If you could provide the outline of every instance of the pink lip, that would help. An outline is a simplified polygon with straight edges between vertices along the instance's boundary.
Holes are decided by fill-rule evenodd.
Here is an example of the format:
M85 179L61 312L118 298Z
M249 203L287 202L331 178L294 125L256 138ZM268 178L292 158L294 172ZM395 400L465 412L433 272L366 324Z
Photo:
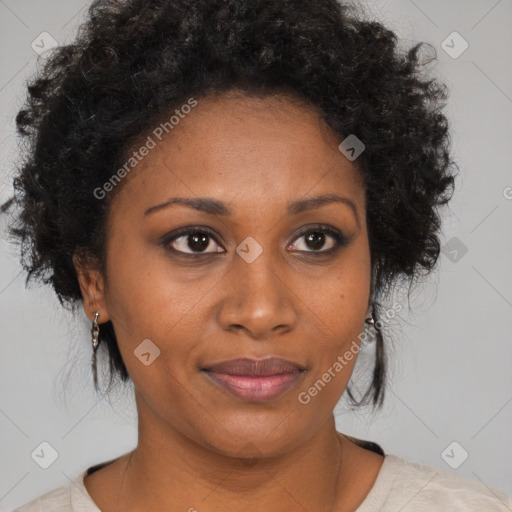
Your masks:
M202 369L205 374L217 384L242 399L259 402L274 399L282 394L295 384L306 368L300 364L278 357L269 357L262 359L240 358L219 362Z
M205 370L203 371L209 378L241 399L245 400L261 402L273 399L279 396L289 389L300 377L302 373L299 369L294 372L262 376L234 375Z
M305 367L297 363L278 357L273 356L262 359L240 358L222 361L203 368L203 370L231 375L250 376L268 376L286 373L295 373L298 371L305 370Z

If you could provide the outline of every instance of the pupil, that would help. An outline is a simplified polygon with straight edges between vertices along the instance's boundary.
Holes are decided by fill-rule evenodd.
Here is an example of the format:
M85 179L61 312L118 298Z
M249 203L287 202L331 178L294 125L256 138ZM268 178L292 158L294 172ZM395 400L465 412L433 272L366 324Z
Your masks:
M204 233L200 233L202 234L197 234L189 235L189 246L192 250L199 251L206 249L208 247L209 241L208 242L209 235L208 235ZM196 244L196 246L195 247L192 245Z
M313 249L321 249L324 244L324 233L315 232L310 234L306 237L307 241L312 241L313 243Z

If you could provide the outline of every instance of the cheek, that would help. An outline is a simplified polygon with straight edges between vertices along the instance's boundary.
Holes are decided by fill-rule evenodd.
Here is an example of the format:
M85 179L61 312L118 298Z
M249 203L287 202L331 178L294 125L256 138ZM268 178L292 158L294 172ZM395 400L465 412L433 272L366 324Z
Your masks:
M362 328L367 314L370 289L370 260L367 245L365 242L352 246L340 260L340 264L330 271L328 276L324 275L319 280L318 286L312 286L311 282L307 283L309 294L304 290L302 295L308 298L306 303L310 311L310 316L315 323L325 344L324 349L340 349L357 337Z
M305 393L299 398L299 402L305 404L310 402L328 410L334 407L348 384L358 356L360 347L360 335L364 327L364 320L367 316L370 284L370 260L365 243L354 248L341 262L336 272L332 273L331 279L322 279L322 286L310 294L308 302L308 314L317 329L315 340L317 363L302 391Z
M108 278L107 301L123 361L134 384L150 396L159 396L158 389L169 389L168 399L173 402L186 395L182 388L190 372L196 371L197 347L204 336L205 314L204 305L212 301L207 290L214 289L219 276L212 273L211 279L198 282L197 275L177 271L158 250L149 250L143 244L125 237L112 238L109 249L107 274Z
M137 349L147 347L154 357L162 347L160 342L161 331L166 329L166 322L172 323L180 313L173 302L167 281L161 278L159 271L154 265L155 261L147 250L143 251L128 234L112 236L108 249L107 258L107 275L106 298L109 313L114 327L119 348L129 374L133 380L144 365L137 355ZM157 348L152 347L151 343L155 344ZM123 230L119 229L115 233L119 233ZM162 303L167 306L162 308ZM149 344L146 340L152 340Z
M162 341L163 333L171 330L174 325L191 310L199 298L193 282L183 281L179 274L169 263L163 254L161 248L149 246L147 242L140 240L130 233L125 233L124 227L117 227L108 247L107 269L108 283L106 293L109 311L116 327L120 329L119 339L132 344L140 343L144 339L154 337Z
M330 304L329 323L326 319L327 315L322 316L323 332L315 337L315 363L297 398L299 403L305 405L309 404L318 411L332 412L346 388L351 377L359 352L361 343L360 336L364 326L365 310L365 302L361 299L359 307L355 306L358 300L348 301L338 293L338 303L334 299Z

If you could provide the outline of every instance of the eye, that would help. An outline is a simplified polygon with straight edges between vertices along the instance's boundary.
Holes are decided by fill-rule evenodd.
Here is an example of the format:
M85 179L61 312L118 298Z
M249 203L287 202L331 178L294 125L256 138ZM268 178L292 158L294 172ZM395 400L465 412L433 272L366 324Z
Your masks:
M209 254L225 252L216 240L216 235L208 228L200 226L193 226L179 229L173 232L162 241L163 246L174 252L194 256L200 256L204 254ZM341 247L347 245L349 241L349 237L344 236L341 232L336 229L329 226L320 225L318 226L308 226L300 231L298 236L295 240L304 238L304 242L299 243L295 242L290 245L291 249L300 252L312 253L314 255L323 255L333 253Z
M300 243L294 242L292 245L292 249L304 252L323 254L335 252L339 248L348 244L349 239L336 229L328 226L309 226L301 231L295 241L304 238L304 242Z
M222 248L215 249L216 244L220 248L215 240L215 235L207 228L197 226L199 227L188 227L177 230L168 237L162 242L165 247L169 247L173 251L180 253L196 255L216 253L217 252L225 252ZM213 250L206 250L213 248Z

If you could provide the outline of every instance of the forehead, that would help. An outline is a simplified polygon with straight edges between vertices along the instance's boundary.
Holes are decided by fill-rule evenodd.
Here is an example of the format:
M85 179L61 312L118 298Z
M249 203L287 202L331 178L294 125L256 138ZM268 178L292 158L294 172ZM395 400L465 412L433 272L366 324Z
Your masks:
M217 197L228 203L253 201L256 208L263 198L267 201L296 199L311 194L339 192L352 196L354 202L364 201L363 179L356 163L350 161L339 151L338 145L344 139L328 127L315 107L288 96L253 97L233 92L214 97L197 98L197 105L186 114L182 114L173 128L159 138L150 133L155 146L142 160L124 185L121 196L130 196L130 204L142 211L156 202L165 200L168 195Z

